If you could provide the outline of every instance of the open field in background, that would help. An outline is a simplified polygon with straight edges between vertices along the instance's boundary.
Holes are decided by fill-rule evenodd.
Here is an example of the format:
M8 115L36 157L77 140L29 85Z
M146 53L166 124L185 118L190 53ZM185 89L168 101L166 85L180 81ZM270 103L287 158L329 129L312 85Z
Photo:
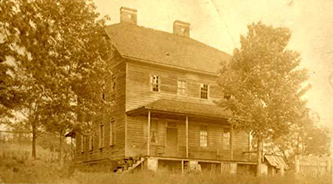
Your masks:
M243 184L331 184L330 177L299 177L297 178L293 175L289 173L285 177L275 176L264 176L259 178L249 175L222 175L210 172L206 172L197 174L192 173L188 174L174 173L166 170L162 170L156 173L145 171L140 171L132 173L123 174L92 172L81 172L74 168L71 162L67 162L63 167L59 167L58 162L48 162L41 160L23 160L11 158L5 158L7 159L0 158L0 176L5 183L68 183L79 184L83 183L86 184L94 183L99 184L103 183L122 184L145 184L149 183L168 184Z
M22 160L28 160L32 158L32 146L31 137L17 133L13 134L3 134L2 135L0 131L0 156L4 158L4 159L9 158L17 159ZM45 135L38 138L36 144L36 157L42 160L50 162L56 162L59 157L59 145L58 140L55 136ZM73 158L73 153L70 144L64 144L64 150L63 155L65 160L69 160Z
M14 142L2 142L0 148L0 155L6 159L7 157L10 158L22 160L26 160L31 159L32 156L31 151L31 144L25 144ZM36 155L37 153L37 158L39 158L46 161L56 161L58 158L59 153L55 151L50 151L50 149L46 149L38 145L36 147L37 150Z

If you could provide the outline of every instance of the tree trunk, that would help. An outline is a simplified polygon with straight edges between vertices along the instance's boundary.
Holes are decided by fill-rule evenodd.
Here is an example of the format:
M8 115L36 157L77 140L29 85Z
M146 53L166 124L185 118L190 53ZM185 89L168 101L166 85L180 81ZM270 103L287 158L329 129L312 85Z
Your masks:
M261 137L258 137L257 142L257 171L256 175L259 176L261 175L261 163L262 151L261 153L262 148L262 144L261 144L262 142Z
M60 131L59 140L60 145L59 146L59 162L61 167L62 167L64 162L63 157L63 133L62 132L64 131Z
M35 122L33 122L32 125L32 158L35 159L36 157L36 137L37 139L36 132L37 134Z

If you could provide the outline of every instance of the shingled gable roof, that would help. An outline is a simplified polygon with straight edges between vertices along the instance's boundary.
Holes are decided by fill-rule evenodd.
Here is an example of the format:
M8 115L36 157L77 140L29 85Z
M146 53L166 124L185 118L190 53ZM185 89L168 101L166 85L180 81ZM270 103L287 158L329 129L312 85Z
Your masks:
M226 62L230 59L230 55L204 44L190 38L148 28L126 23L119 23L106 27L106 32L111 39L119 53L120 53L122 57L137 60L141 60L179 67L192 70L213 73L217 73L221 62Z
M149 110L163 112L167 112L175 114L179 114L205 117L218 118L227 119L232 117L232 116L231 112L223 108L219 107L215 105L211 105L198 103L188 102L179 101L166 99L160 99L158 100L153 102L146 105L133 110L127 111L128 116L129 115L134 115L144 113L144 111Z

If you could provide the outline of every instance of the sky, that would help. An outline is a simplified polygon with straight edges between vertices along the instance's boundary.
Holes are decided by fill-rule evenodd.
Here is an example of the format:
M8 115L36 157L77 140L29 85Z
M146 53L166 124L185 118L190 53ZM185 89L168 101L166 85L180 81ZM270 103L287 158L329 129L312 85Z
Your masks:
M309 82L312 87L308 92L305 97L308 101L308 107L312 109L313 114L318 113L320 119L318 124L333 128L333 18L333 0L227 0L119 0L94 0L97 10L102 15L108 15L112 18L109 24L119 23L119 10L122 6L138 10L138 25L171 33L173 23L176 19L191 23L191 28L190 37L201 42L230 54L232 54L233 48L240 48L240 35L247 35L247 25L260 21L268 25L272 25L275 27L286 27L291 30L292 36L288 48L299 52L302 58L301 67L307 68L309 76Z

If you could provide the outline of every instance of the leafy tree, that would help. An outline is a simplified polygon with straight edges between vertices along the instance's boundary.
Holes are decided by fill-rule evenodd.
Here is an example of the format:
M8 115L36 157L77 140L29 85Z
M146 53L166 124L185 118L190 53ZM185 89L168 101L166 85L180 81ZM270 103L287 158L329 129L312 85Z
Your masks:
M329 130L325 127L318 126L319 121L319 117L313 118L314 117L305 116L300 120L304 122L295 126L291 127L291 130L289 134L282 136L272 142L277 146L283 151L288 153L289 157L296 155L330 155L330 149L331 139L329 135Z
M305 133L304 137L301 140L301 145L302 143L301 149L301 153L299 154L308 155L321 155L319 156L325 155L329 155L330 153L330 148L331 142L330 133L328 129L324 127L319 127L313 126L315 127L308 128Z
M36 12L33 12L32 3L27 1L1 1L0 6L1 13L0 24L2 28L1 37L3 37L3 41L0 46L6 51L0 54L2 58L11 58L11 62L15 64L15 72L13 76L13 80L20 81L20 88L24 91L24 95L22 107L23 107L18 114L22 114L27 119L20 123L21 129L29 129L32 133L32 156L36 158L36 146L37 130L40 124L39 118L40 120L41 110L40 106L45 100L45 86L41 81L42 77L40 77L43 73L44 68L40 64L44 61L43 58L47 56L45 50L42 46L37 44L40 37L44 37L45 33L41 30L37 33L32 31L38 29L34 23L32 17L36 16ZM16 123L14 128L18 129L18 125Z
M5 29L2 29L5 23L0 22L0 79L0 118L1 116L0 123L4 121L5 117L13 117L13 112L21 103L22 98L23 98L22 94L20 90L20 81L16 80L15 77L16 72L15 63L11 62L12 58L6 56L6 54L11 53L10 47L12 47L11 43L4 38L7 33ZM5 18L3 12L1 5L0 8L0 20ZM0 2L2 5L2 0Z
M98 19L99 14L95 12L95 7L91 1L79 0L68 1L64 0L47 1L43 0L7 0L1 2L1 15L0 24L5 32L4 37L5 43L9 43L8 49L10 52L3 53L2 57L13 57L19 71L18 77L22 79L23 83L23 88L27 90L27 96L31 96L25 99L26 109L28 122L32 127L33 136L37 127L41 127L45 130L59 134L60 154L60 160L62 160L62 148L64 135L68 130L74 126L81 126L90 123L86 122L78 121L77 114L97 115L101 108L108 109L111 103L105 103L101 95L105 90L105 86L111 83L112 73L108 61L110 50L110 44L104 31L105 22L107 18Z
M0 117L12 117L13 116L12 112L20 103L20 93L17 88L19 87L18 81L16 81L10 73L13 73L14 69L14 68L0 59ZM3 119L5 118L1 118L1 121L5 120Z
M290 132L292 125L298 125L299 121L307 112L305 107L306 101L301 98L308 88L304 83L307 79L306 71L298 67L301 60L300 55L296 52L286 48L291 36L290 31L286 28L276 28L259 23L249 25L247 37L241 36L241 48L234 50L231 61L227 64L222 64L219 80L219 84L226 95L231 97L220 101L219 105L226 107L232 111L234 116L230 121L234 126L252 132L257 141L257 153L258 157L257 164L257 175L261 174L260 167L261 159L262 141L269 138L277 138Z

